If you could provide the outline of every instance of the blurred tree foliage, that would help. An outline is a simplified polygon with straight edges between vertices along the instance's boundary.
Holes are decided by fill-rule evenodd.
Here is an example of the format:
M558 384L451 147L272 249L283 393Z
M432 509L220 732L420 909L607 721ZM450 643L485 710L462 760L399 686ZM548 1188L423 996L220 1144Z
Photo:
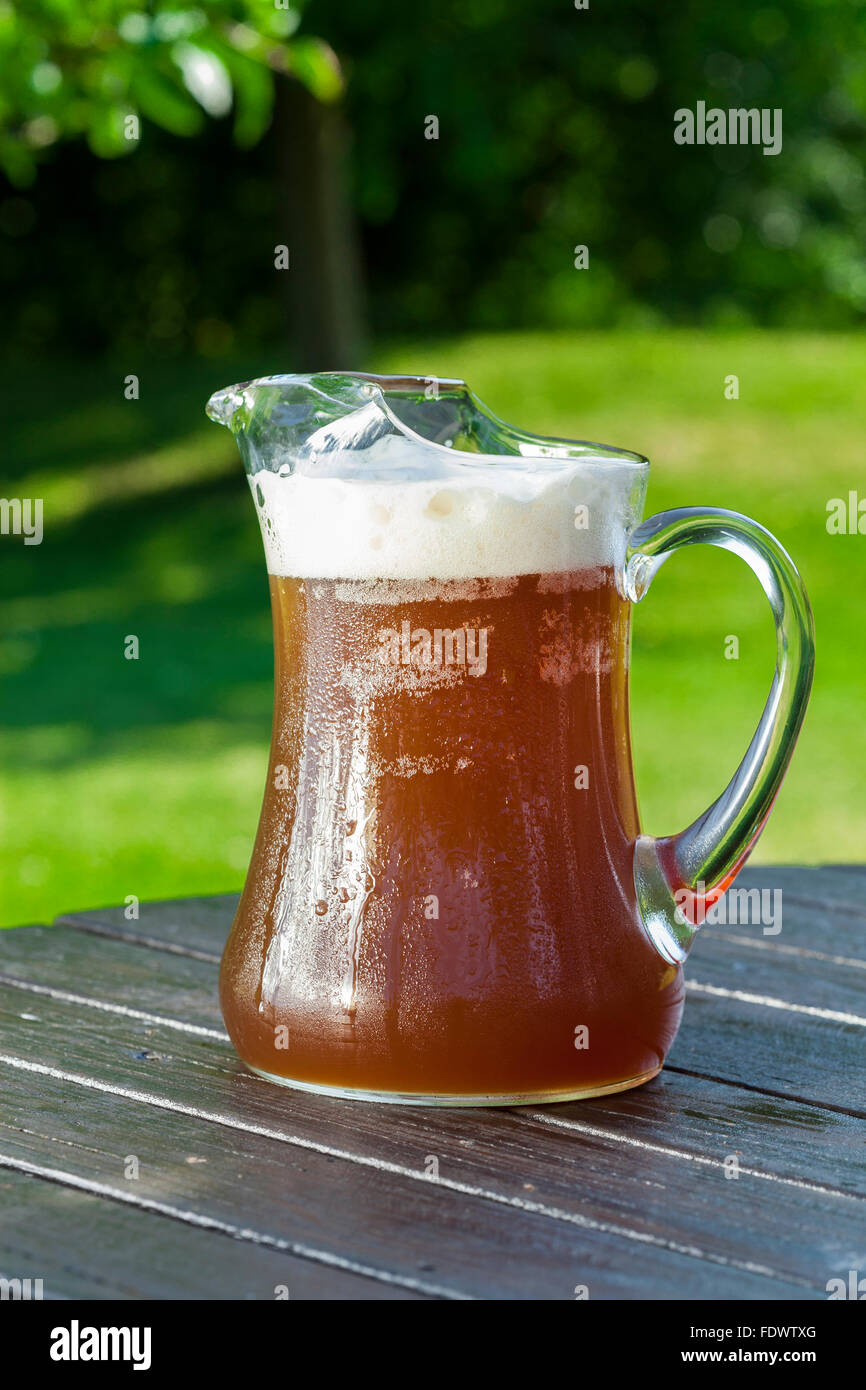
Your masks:
M269 125L273 104L273 74L293 74L310 87L321 100L330 100L343 89L334 52L318 39L294 36L300 20L299 6L267 0L203 0L193 7L166 0L144 7L133 0L31 0L0 3L0 164L14 184L31 184L39 156L63 138L84 135L93 154L108 159L136 152L142 118L180 137L199 136L207 119L233 116L234 136L240 146L255 145Z
M273 265L273 255L243 236L245 218L277 203L286 215L287 199L253 157L245 170L243 156L267 131L290 86L306 90L314 107L322 111L342 93L342 76L334 51L319 38L297 34L303 0L203 0L192 6L173 0L29 0L23 5L0 0L0 166L15 193L0 200L0 234L9 245L0 267L0 283L8 303L6 347L17 352L69 344L87 349L129 344L222 351L237 331L251 340L275 337L285 323L272 284L245 292L244 269ZM320 217L312 232L319 241L332 237L334 220ZM242 313L226 313L235 296L242 296ZM232 142L226 167L218 149L227 145L227 128ZM40 164L47 164L37 189L28 195ZM220 235L224 218L231 217L234 234ZM299 239L291 201L288 220ZM223 319L213 313L215 303L225 307ZM224 126L215 139L210 126Z
M478 0L418 0L400 17L386 0L349 7L340 0L312 0L307 15L346 61L348 102L356 139L356 196L367 230L368 263L382 268L378 286L383 311L393 323L558 324L695 320L836 325L858 320L866 309L866 9L856 0L795 0L766 8L755 0L659 5L656 0L633 0L576 11L570 0ZM782 108L784 144L775 158L754 147L681 147L673 143L673 112L702 100L709 106ZM439 141L424 141L422 123L427 113L439 116ZM573 247L589 246L589 270L575 271Z
M7 343L17 349L151 345L213 353L277 339L284 323L273 280L273 245L283 239L275 146L292 132L269 128L272 71L295 71L323 99L337 94L336 51L346 80L344 102L352 137L349 163L375 328L402 332L470 327L647 324L690 321L834 327L858 322L866 310L866 11L861 0L788 0L784 7L741 0L662 7L654 0L632 0L580 10L561 0L420 0L406 7L380 0L309 0L302 16L268 0L216 0L142 8L117 0L28 0L26 12L0 0L0 157L12 181L0 194L0 284L7 306ZM676 146L672 114L701 100L709 106L779 108L783 117L783 152L766 157L759 146ZM141 115L141 137L132 152L117 134L130 110ZM574 269L576 245L589 247L589 269ZM439 119L439 139L424 138L429 116Z

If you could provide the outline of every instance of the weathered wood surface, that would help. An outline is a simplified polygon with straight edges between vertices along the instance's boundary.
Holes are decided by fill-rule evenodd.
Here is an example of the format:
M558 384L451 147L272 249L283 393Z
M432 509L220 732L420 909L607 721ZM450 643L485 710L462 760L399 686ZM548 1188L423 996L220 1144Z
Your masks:
M154 1215L147 1208L106 1200L103 1195L13 1169L0 1168L0 1277L42 1278L45 1299L175 1299L268 1300L288 1295L292 1299L416 1299L424 1296L244 1239L227 1242L224 1234L197 1224Z
M47 1296L269 1298L285 1285L293 1298L571 1298L582 1283L594 1298L823 1298L828 1279L866 1266L866 1132L862 1073L866 1035L866 868L746 869L737 886L782 891L782 931L741 924L705 928L686 967L689 992L683 1027L662 1076L637 1091L577 1104L507 1111L427 1111L343 1102L275 1087L246 1073L226 1040L216 998L216 969L236 898L142 904L138 921L116 908L65 916L54 926L0 934L0 1275L44 1278ZM740 1177L726 1176L736 1156Z

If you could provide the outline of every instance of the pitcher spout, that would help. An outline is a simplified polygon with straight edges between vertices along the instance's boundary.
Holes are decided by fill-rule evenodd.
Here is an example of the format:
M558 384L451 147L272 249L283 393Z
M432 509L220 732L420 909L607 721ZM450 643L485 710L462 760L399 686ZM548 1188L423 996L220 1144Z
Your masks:
M427 475L448 456L452 463L516 459L519 467L530 467L530 461L578 461L645 468L643 456L593 443L536 436L512 426L494 415L460 379L350 372L305 375L277 375L237 384L218 390L207 403L207 416L228 428L236 438L249 473L264 468L328 476L337 471L357 474L359 454L375 449L375 462L392 470L396 460L402 468L411 449L410 473Z
M206 405L206 414L211 420L234 431L234 421L244 404L244 391L255 384L251 382L247 382L220 389L211 396Z

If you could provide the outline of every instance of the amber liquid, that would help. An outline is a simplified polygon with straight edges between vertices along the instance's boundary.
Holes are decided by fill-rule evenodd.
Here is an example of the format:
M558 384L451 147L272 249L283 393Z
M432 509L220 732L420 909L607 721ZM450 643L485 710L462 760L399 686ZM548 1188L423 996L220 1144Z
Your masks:
M561 575L428 583L271 578L276 658L272 750L260 824L245 890L224 954L220 985L225 1024L242 1059L267 1074L330 1087L443 1096L571 1094L627 1084L658 1070L677 1030L682 1008L682 972L662 962L642 930L635 901L631 859L638 826L630 750L627 700L628 610L607 568ZM437 647L436 630L452 633Z

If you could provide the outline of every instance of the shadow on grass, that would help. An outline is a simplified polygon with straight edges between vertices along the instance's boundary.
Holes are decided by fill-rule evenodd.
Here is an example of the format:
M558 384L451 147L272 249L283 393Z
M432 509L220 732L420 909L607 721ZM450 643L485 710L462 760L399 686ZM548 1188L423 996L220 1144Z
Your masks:
M272 657L267 585L257 524L240 462L227 435L212 427L215 477L186 488L181 477L171 488L91 507L73 520L56 520L46 504L43 544L26 547L18 537L0 537L0 587L3 619L0 646L0 721L6 769L57 766L152 746L165 728L209 723L213 744L266 739L270 713ZM200 428L205 400L215 386L256 373L262 366L250 364L184 364L183 373L163 365L142 372L142 396L138 402L123 401L121 372L107 384L108 369L72 370L47 387L51 374L19 379L9 422L11 468L4 468L2 494L14 495L16 482L35 472L74 472L98 459L120 467L131 451L140 456ZM139 639L139 660L125 659L125 639L132 634Z
M267 359L250 358L215 362L199 359L126 361L58 362L6 371L1 400L4 435L3 486L8 492L9 484L31 472L51 469L68 472L97 463L117 463L133 454L143 454L196 432L205 424L204 408L209 395L223 385L280 369L272 355ZM124 381L132 373L139 378L139 399L131 401L124 398Z

